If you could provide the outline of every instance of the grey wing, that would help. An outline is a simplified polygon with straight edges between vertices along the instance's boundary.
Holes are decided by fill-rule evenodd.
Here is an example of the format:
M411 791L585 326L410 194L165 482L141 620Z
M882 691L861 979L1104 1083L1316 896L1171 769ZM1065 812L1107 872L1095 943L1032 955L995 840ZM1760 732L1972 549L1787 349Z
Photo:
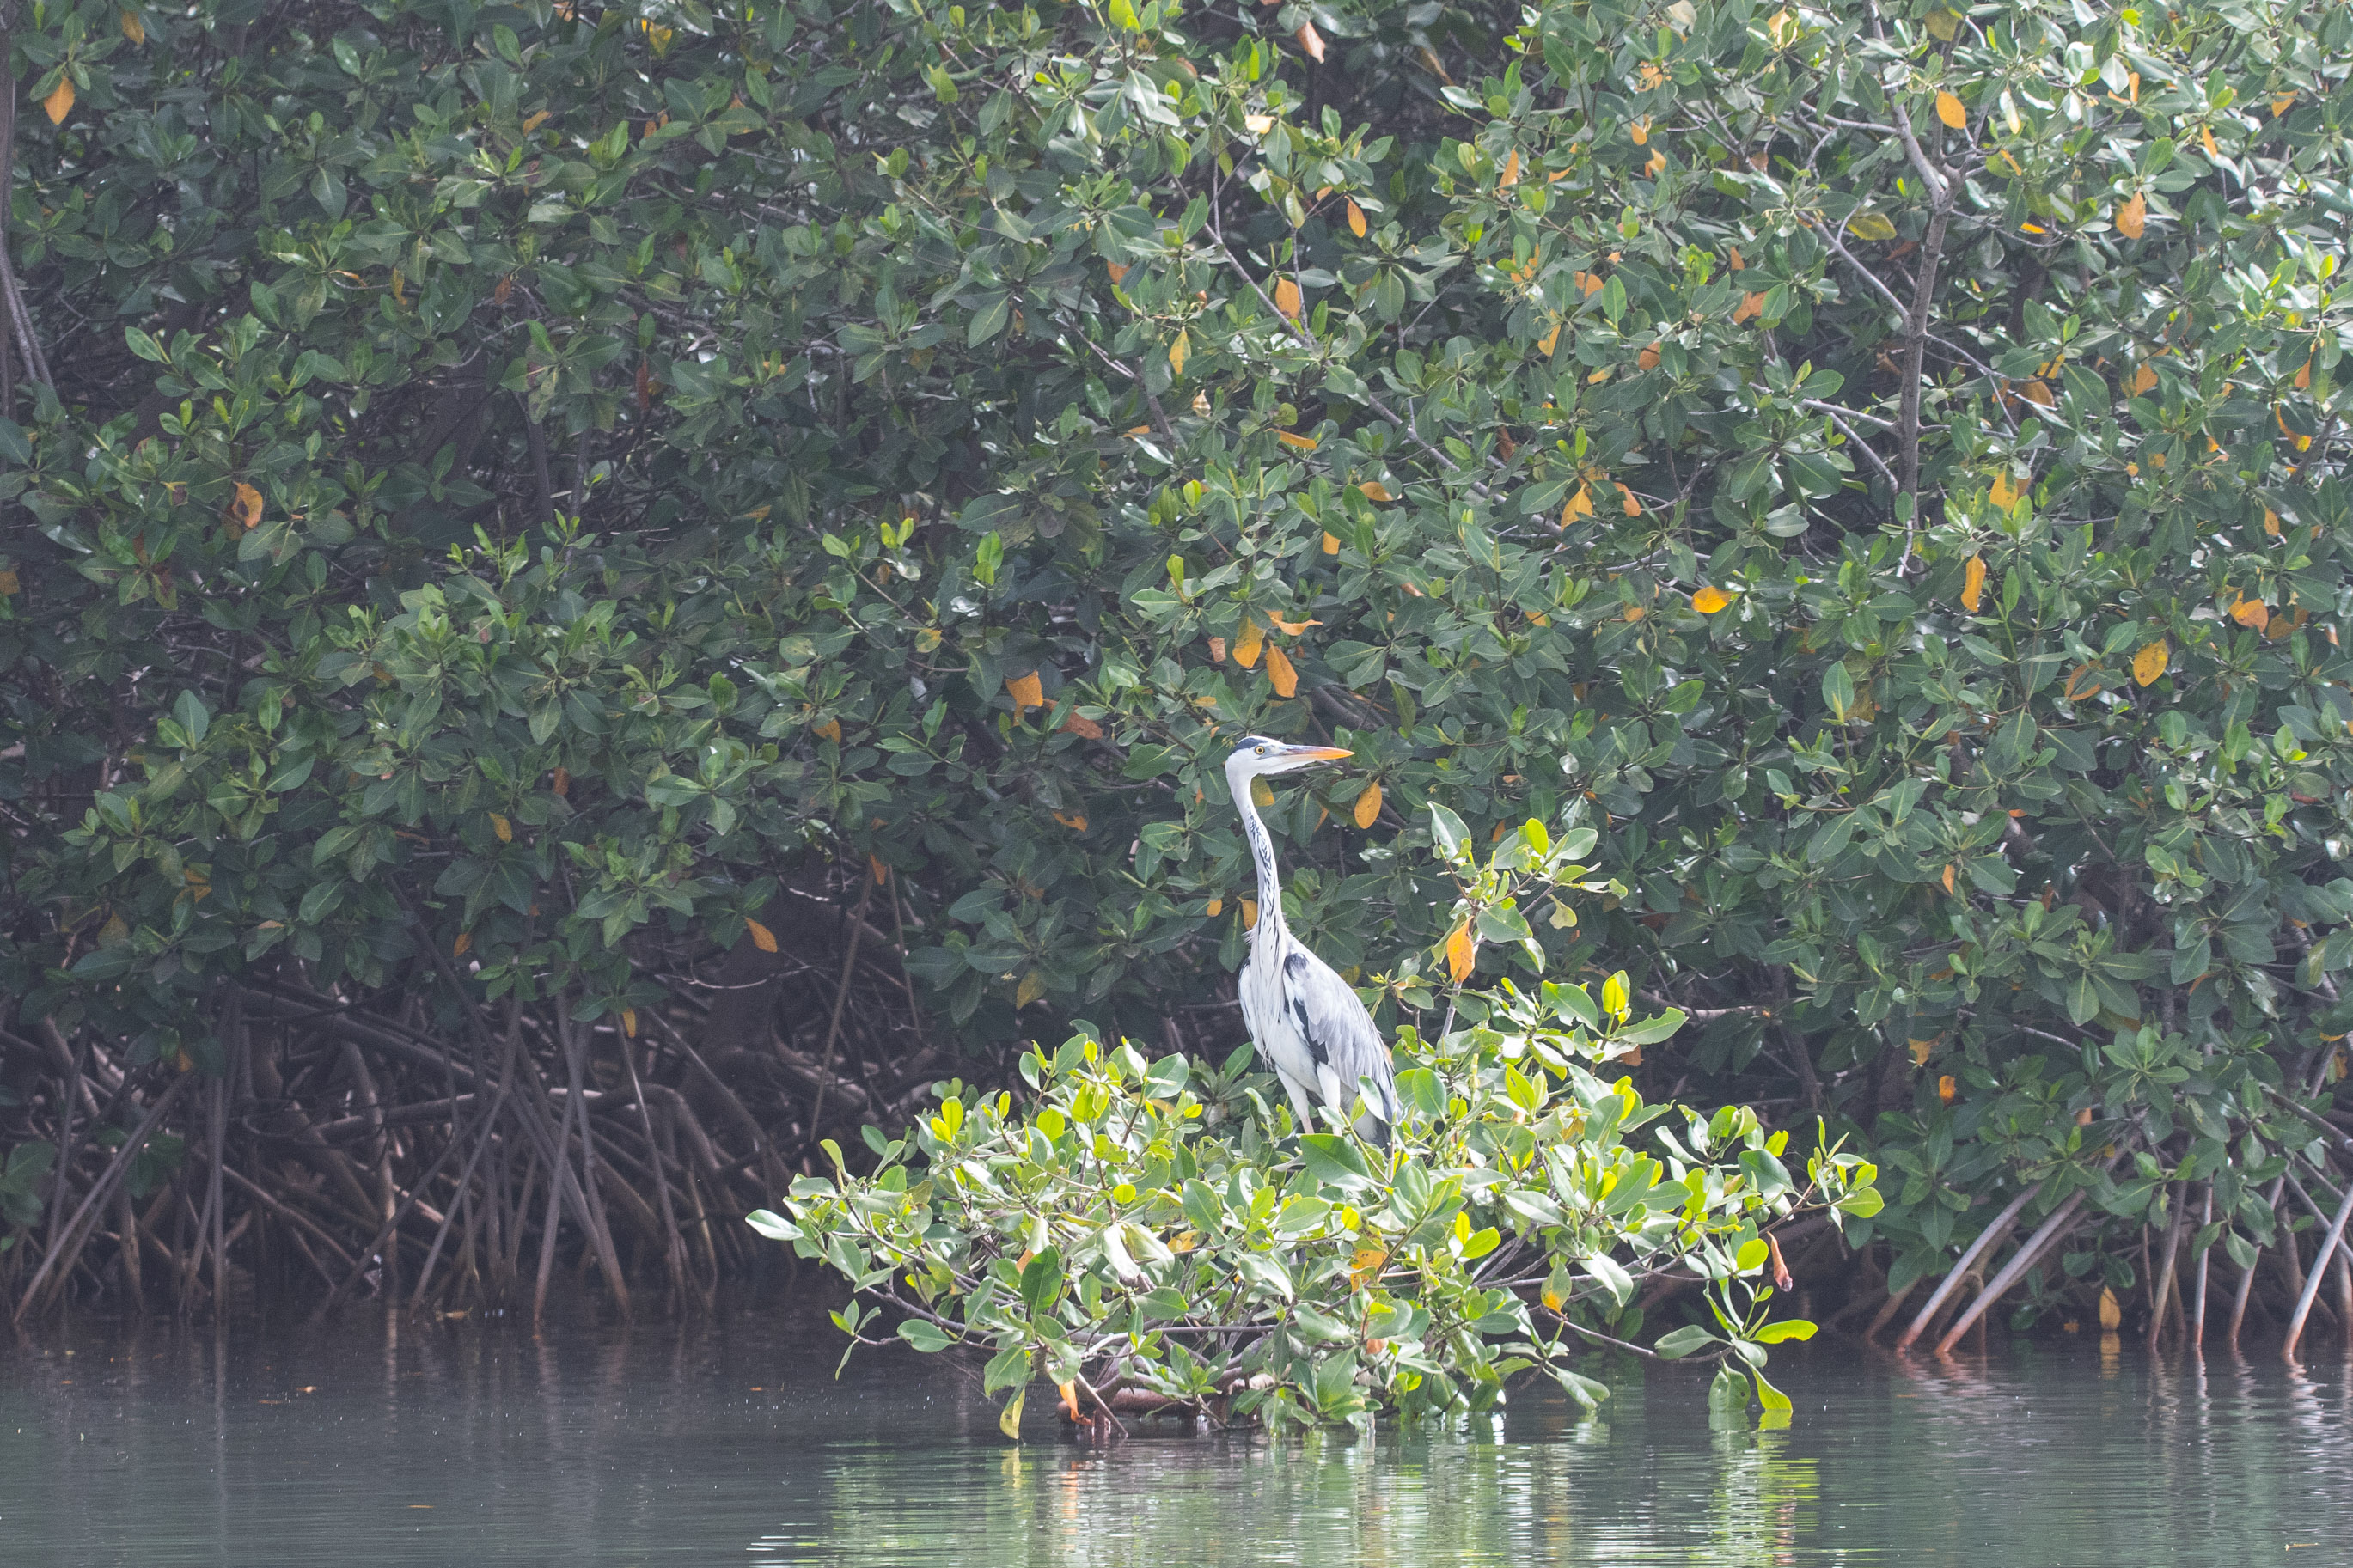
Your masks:
M1316 1066L1317 1087L1326 1103L1343 1110L1355 1098L1359 1079L1367 1080L1367 1108L1385 1124L1398 1120L1390 1055L1371 1016L1353 988L1324 962L1302 947L1293 947L1284 957L1283 998Z

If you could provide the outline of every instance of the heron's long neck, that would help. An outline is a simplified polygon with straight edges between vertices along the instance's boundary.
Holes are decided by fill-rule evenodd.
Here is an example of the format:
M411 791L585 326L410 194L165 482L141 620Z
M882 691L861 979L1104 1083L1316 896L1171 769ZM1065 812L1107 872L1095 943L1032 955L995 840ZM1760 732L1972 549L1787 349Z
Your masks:
M1286 930L1283 920L1279 870L1271 837L1252 800L1250 781L1229 781L1256 869L1259 895L1260 932Z

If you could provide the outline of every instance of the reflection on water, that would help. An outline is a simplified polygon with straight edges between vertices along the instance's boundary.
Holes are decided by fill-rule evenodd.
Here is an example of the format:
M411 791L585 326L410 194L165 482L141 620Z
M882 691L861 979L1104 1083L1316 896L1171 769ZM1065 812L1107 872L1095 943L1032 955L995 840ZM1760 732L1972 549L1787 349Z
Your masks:
M861 1357L838 1384L829 1374L839 1342L822 1318L763 1310L711 1327L570 1328L536 1341L502 1321L416 1324L357 1316L328 1328L200 1333L61 1329L0 1353L0 1560L19 1564L711 1563L881 1568L949 1563L1082 1568L1186 1564L1938 1564L2353 1563L2353 1371L2329 1352L2294 1373L2268 1358L2151 1361L2128 1349L2015 1347L1981 1361L1901 1364L1833 1346L1776 1360L1798 1412L1783 1432L1709 1426L1703 1378L1682 1369L1620 1378L1605 1420L1579 1421L1564 1403L1533 1389L1504 1418L1449 1433L1293 1439L1146 1437L1099 1455L1056 1443L1050 1401L1034 1401L1028 1444L1010 1448L972 1380L914 1356Z

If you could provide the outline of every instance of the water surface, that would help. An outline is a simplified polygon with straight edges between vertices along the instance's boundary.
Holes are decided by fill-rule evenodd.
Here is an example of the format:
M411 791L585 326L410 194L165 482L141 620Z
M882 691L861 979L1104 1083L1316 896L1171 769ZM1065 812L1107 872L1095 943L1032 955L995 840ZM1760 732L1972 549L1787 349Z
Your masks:
M1603 1418L1581 1422L1560 1398L1530 1389L1502 1419L1437 1435L1139 1439L1101 1455L1064 1446L1041 1408L1016 1449L971 1379L912 1353L860 1354L836 1382L839 1340L820 1315L764 1308L697 1326L574 1326L534 1339L503 1320L418 1323L357 1312L334 1324L187 1331L70 1324L0 1351L0 1559L14 1565L636 1564L1019 1565L1665 1563L1708 1565L2353 1563L2353 1374L2332 1344L2294 1372L2265 1353L2195 1363L2076 1343L2013 1346L1968 1362L1905 1365L1848 1347L1811 1345L1774 1363L1798 1410L1787 1431L1710 1426L1702 1378L1682 1369L1618 1375Z

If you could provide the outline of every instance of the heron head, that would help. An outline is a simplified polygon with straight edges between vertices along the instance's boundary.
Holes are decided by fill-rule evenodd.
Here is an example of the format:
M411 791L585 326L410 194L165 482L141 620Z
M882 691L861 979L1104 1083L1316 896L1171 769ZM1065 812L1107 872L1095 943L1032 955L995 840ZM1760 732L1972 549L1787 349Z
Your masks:
M1335 747L1288 743L1260 735L1243 736L1226 765L1229 775L1248 778L1282 773L1351 757L1352 752Z

